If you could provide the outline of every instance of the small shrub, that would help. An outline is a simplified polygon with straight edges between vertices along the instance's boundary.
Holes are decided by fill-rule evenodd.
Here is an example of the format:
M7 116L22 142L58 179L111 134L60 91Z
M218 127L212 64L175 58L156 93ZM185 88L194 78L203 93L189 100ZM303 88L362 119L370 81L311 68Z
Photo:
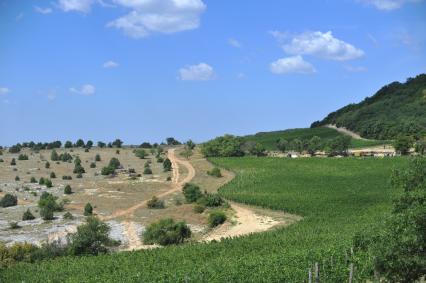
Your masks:
M99 154L96 154L95 159L96 162L100 162L101 160L101 158Z
M56 174L53 172L50 173L50 178L52 179L56 178Z
M72 180L72 177L71 176L67 176L66 175L62 176L62 179L65 180Z
M96 168L96 163L92 162L90 165L90 168Z
M200 214L204 212L206 207L205 206L200 204L196 204L193 209L193 210L195 213L199 213Z
M39 185L44 185L45 181L45 180L42 176L39 180Z
M73 172L75 174L81 174L85 173L85 170L83 166L79 163L75 164L75 166Z
M12 158L10 165L13 166L17 165L16 164L16 162L15 158Z
M173 170L172 169L172 165L171 161L167 158L166 158L163 163L163 168L165 172Z
M137 149L139 150L135 150L135 156L141 158L139 159L143 159L147 156L147 152L143 149Z
M118 159L114 157L113 159L112 157L109 163L109 166L115 170L119 168L120 168L121 164L119 160Z
M190 183L186 183L184 186L182 191L184 195L187 202L190 203L196 202L198 199L202 197L202 194L200 188L196 185Z
M113 175L115 173L115 169L114 168L110 166L105 166L107 167L103 167L101 171L101 174L104 175Z
M178 244L183 243L186 239L191 237L191 231L185 222L175 222L173 219L169 218L167 219L163 219L153 223L148 226L144 234L144 244L159 244L164 246L167 245Z
M221 206L224 202L222 198L217 194L213 194L205 193L203 197L199 198L197 201L197 203L204 205L208 207L216 207Z
M51 168L50 167L50 163L47 161L46 160L45 167L47 169Z
M165 206L164 201L159 199L155 196L153 196L152 199L147 202L147 204L148 208L155 209L161 209L165 208Z
M143 172L143 174L152 174L152 169L148 167L146 167Z
M14 206L18 205L17 204L17 197L11 194L8 193L3 196L3 197L0 201L0 206L4 208Z
M221 170L219 168L215 167L213 169L207 172L208 175L219 178L222 177Z
M63 216L63 219L72 220L74 219L74 217L70 212L66 212Z
M44 184L47 188L51 188L53 185L51 180L50 179L46 179L44 180Z
M28 159L28 155L24 154L21 154L18 156L18 160L28 160L29 158Z
M166 179L166 181L171 181L172 180L171 176L168 176Z
M31 177L30 182L31 183L37 183L37 181L35 177Z
M84 176L80 173L79 172L76 176L76 178L80 179L81 178Z
M66 185L64 189L64 194L68 194L66 195L72 194L72 189L70 185Z
M120 154L120 150L117 149L116 152L116 154Z
M2 159L0 159L0 163L4 162L4 160Z
M23 222L24 221L31 220L35 219L35 217L28 208L24 213L22 217Z
M16 176L15 179L15 181L20 181L20 177L18 176Z
M158 163L163 163L164 162L164 158L162 157L158 157L157 160Z
M209 214L208 222L210 227L212 228L222 224L226 221L227 218L225 213L221 211L214 211Z
M89 152L89 148L85 148L84 152Z
M87 203L84 208L84 216L91 216L93 213L93 208L91 204L89 203Z

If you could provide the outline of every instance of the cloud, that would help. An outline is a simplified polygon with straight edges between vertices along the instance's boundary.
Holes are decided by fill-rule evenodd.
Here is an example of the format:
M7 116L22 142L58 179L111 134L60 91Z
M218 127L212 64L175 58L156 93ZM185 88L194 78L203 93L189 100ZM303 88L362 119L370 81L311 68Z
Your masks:
M421 2L423 0L362 0L362 2L363 2L376 7L377 9L387 11L394 10L402 7L404 4L411 3Z
M115 62L110 60L111 61L108 61L103 64L103 68L115 68L119 66L119 64Z
M78 89L77 89L73 87L69 89L71 93L72 92L78 94L86 95L90 95L94 94L96 90L94 86L90 84L86 84L80 87L82 88Z
M38 13L43 14L48 14L52 13L52 9L50 8L43 8L36 6L34 6L34 10Z
M355 59L363 56L364 52L360 49L357 48L352 45L334 37L331 31L325 32L316 31L314 32L307 32L291 37L290 41L284 44L282 47L285 52L292 55L310 55L325 59L342 61Z
M0 87L0 95L4 95L10 93L10 89L6 87Z
M132 9L132 11L126 15L108 23L106 27L112 27L123 31L128 36L134 38L142 38L147 36L152 33L162 33L169 34L198 28L200 24L200 17L206 8L206 5L200 0L113 0L117 4Z
M59 0L57 4L60 9L66 12L75 11L83 13L89 13L91 10L91 6L97 1L93 0Z
M275 74L287 74L291 73L306 74L315 73L316 71L314 67L310 63L305 61L300 54L296 56L288 57L279 59L275 61L270 64L270 71Z
M232 46L236 48L240 48L241 47L241 43L235 39L231 38L228 40L228 43Z
M186 80L195 81L205 81L214 79L215 75L213 68L209 65L205 63L201 63L197 65L193 65L182 68L179 71L179 77L181 80L188 81Z

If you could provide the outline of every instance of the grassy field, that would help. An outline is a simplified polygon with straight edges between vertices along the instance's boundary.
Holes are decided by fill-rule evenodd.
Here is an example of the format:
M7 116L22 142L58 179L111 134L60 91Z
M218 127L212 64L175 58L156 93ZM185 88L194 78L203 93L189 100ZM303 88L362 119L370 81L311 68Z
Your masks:
M292 129L281 131L266 132L256 133L258 134L243 137L245 140L258 142L264 145L267 150L277 150L276 145L277 140L281 138L291 141L297 138L302 140L306 140L310 139L314 136L320 137L323 142L326 142L341 135L343 135L336 130L324 127L319 127L317 128L306 128ZM373 140L361 140L351 139L351 148L361 148L365 147L381 145L390 143L389 141Z
M387 159L302 159L254 158L246 157L242 158L221 158L211 160L216 164L230 169L236 172L236 178L219 190L223 196L236 201L289 212L303 216L303 220L289 227L269 232L207 244L195 244L145 251L121 253L96 257L66 258L35 264L20 264L0 273L0 282L177 282L233 282L300 282L307 281L307 270L316 262L320 263L321 282L342 282L347 281L349 262L355 262L355 283L369 275L371 258L365 254L350 254L351 238L355 232L365 229L369 224L381 221L391 206L391 201L397 192L390 190L389 179L392 169L406 164L406 160L397 158Z

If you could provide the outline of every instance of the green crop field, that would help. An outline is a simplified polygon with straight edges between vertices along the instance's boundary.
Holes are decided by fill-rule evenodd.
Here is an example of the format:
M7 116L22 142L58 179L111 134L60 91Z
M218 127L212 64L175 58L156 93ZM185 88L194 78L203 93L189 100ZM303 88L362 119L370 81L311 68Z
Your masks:
M244 136L243 139L247 141L253 141L258 142L264 145L267 150L277 150L276 145L277 140L281 138L291 141L297 138L301 140L306 140L310 139L314 136L320 137L323 142L326 142L341 135L343 135L336 130L324 127L318 127L316 128L305 128L291 129L282 131L264 132L258 133L254 135ZM391 142L389 141L375 140L361 140L351 139L351 148L360 148L379 145L388 144Z
M363 230L371 224L381 221L390 208L392 199L398 192L392 191L389 185L389 179L392 169L406 165L407 160L402 158L382 159L321 159L313 158L292 160L288 159L243 157L245 158L214 158L212 162L237 172L236 178L221 189L220 193L227 198L236 201L265 207L301 215L305 219L286 228L210 244L190 244L146 251L126 252L95 257L71 258L63 258L35 264L19 264L0 272L0 282L208 282L307 282L307 271L315 262L319 263L322 282L347 282L350 261L355 264L355 282L361 282L361 278L366 278L371 270L371 257L367 254L350 253L352 235L358 231Z

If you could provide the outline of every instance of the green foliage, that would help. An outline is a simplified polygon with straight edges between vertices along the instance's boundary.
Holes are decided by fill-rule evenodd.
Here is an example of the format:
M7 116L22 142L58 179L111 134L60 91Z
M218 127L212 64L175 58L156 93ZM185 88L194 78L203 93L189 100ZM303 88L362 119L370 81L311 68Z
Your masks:
M423 155L425 155L426 153L426 139L422 139L424 140L420 140L415 143L415 150L418 154Z
M163 161L163 168L165 172L171 171L172 169L172 165L171 161L167 158Z
M72 142L70 141L66 141L64 145L65 148L72 148L73 146Z
M61 179L66 180L72 180L72 176L67 176L65 175L61 177L63 178Z
M84 214L85 216L89 216L93 214L93 208L91 204L89 203L87 203L84 208Z
M121 165L119 160L116 158L115 157L111 158L111 159L108 166L114 169L115 170L119 168L120 168Z
M64 189L64 194L68 194L67 195L74 193L72 191L72 189L70 185L66 185Z
M201 145L201 152L204 156L209 157L224 157L243 156L244 152L241 149L242 143L242 139L231 135L227 135L220 137L218 137Z
M38 185L44 185L45 181L46 180L42 177L40 178L38 183L40 184Z
M198 198L197 203L208 207L216 207L220 206L225 203L224 202L222 198L221 198L219 194L215 194L205 193L204 194L202 197Z
M356 104L350 104L330 114L322 121L313 123L311 127L315 127L328 124L335 124L340 127L344 127L358 133L363 137L382 140L387 139L394 139L401 135L422 136L426 135L426 117L425 113L426 101L424 95L424 90L426 86L426 74L422 74L414 78L407 79L407 83L394 82L381 88L375 95L366 99L360 103Z
M58 158L58 160L65 162L68 162L72 160L73 158L70 153L65 152L65 153L60 154Z
M248 154L260 157L260 156L264 156L266 155L266 151L265 147L261 144L257 142L253 142L249 141L249 142L244 143L243 147L248 153Z
M90 168L96 168L96 163L95 162L91 162L90 164Z
M50 157L52 161L57 161L59 160L59 156L57 152L55 151L57 150L52 150L51 155Z
M202 197L202 194L200 189L197 185L189 183L186 183L183 188L182 191L187 202L190 203L196 202L198 199Z
M192 150L194 149L196 145L192 140L188 140L185 145L187 148L187 149Z
M4 208L7 207L16 206L18 201L16 196L8 193L3 196L3 197L0 201L0 206Z
M316 154L314 153L322 149L322 142L320 137L316 136L314 136L309 140L308 147L307 149L310 154Z
M148 175L151 174L152 174L152 169L149 167L145 167L143 173L144 174Z
M108 235L110 230L109 226L95 217L89 217L86 219L86 223L77 227L77 232L70 237L71 243L69 247L69 253L72 255L96 255L108 252L108 247L115 245L117 243L110 239Z
M116 139L116 140L112 142L112 146L114 147L121 148L123 143L120 139Z
M9 228L12 229L18 229L22 227L17 223L19 222L10 222L9 224Z
M70 212L66 212L63 216L63 218L69 220L73 220L74 218L74 217Z
M44 184L47 188L51 188L53 185L51 180L46 178L45 180L44 178Z
M47 169L51 168L50 167L50 163L47 161L46 160L45 167Z
M98 141L97 146L100 148L105 148L106 147L106 143L102 142L103 141Z
M30 183L37 183L37 181L35 177L33 175L30 180Z
M22 217L23 222L24 221L31 220L35 219L35 217L28 208L24 213Z
M107 167L103 167L101 171L101 174L104 175L111 175L115 174L115 170L114 168L110 166L105 166Z
M169 137L167 138L166 139L167 145L172 146L176 145L180 145L181 143L174 138L173 137Z
M81 174L85 173L85 169L84 168L81 164L82 163L79 162L75 163L75 164L73 172L75 174Z
M279 138L277 141L276 148L282 152L286 152L289 148L289 143L286 139L282 138Z
M340 136L331 140L328 144L328 146L327 151L328 151L333 155L346 155L349 147L351 138L347 136Z
M200 204L196 204L193 208L193 210L195 213L199 213L200 214L204 212L206 208L204 205Z
M96 162L100 162L101 161L101 157L100 154L96 154L95 159Z
M93 147L93 141L89 140L88 140L86 144L86 149L89 149Z
M222 177L221 170L217 167L212 168L210 171L207 171L207 174L211 176L217 177L218 178Z
M143 159L147 156L147 152L143 149L138 149L136 150L135 151L135 156L141 158L139 159Z
M414 140L412 137L408 136L400 136L394 141L393 145L396 151L402 155L406 155L410 152L409 151L414 144Z
M212 227L212 228L222 224L226 221L227 218L225 213L221 211L213 211L211 212L210 213L208 219L209 226Z
M53 172L50 173L50 178L52 179L56 178L56 174Z
M85 145L84 141L82 139L78 139L76 143L75 142L75 147L84 147Z
M19 176L15 176L15 181L20 181L20 177Z
M12 166L16 166L16 162L15 158L12 158L10 165Z
M153 209L161 209L165 208L165 206L164 201L159 199L155 196L153 196L147 203L147 207Z
M54 219L54 212L57 211L61 211L64 209L63 208L62 204L58 204L57 201L57 197L56 197L49 193L45 192L43 192L39 199L38 206L40 209L40 216L45 220L50 220Z
M18 156L18 160L28 160L29 158L28 159L28 155L24 154L21 154Z
M149 225L143 235L145 245L146 244L159 244L163 246L184 243L185 239L190 238L191 234L191 229L187 226L185 222L176 222L172 219L169 218L160 220Z

